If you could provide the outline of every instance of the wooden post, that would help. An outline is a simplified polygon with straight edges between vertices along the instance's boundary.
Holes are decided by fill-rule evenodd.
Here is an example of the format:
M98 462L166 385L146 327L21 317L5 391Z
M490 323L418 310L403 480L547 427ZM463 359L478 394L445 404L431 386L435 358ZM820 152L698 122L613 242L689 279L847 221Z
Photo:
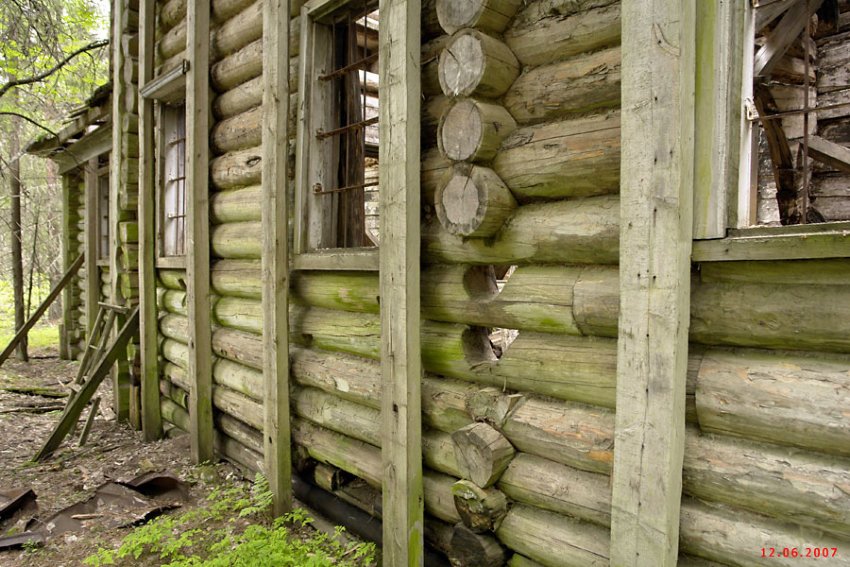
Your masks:
M262 270L263 340L264 409L265 413L264 450L266 474L274 497L274 513L280 515L290 510L292 503L290 437L288 296L289 292L288 253L288 209L287 205L288 169L289 61L289 38L290 0L267 0L264 6L263 119L262 225L263 229Z
M620 306L616 407L616 420L612 502L611 564L619 567L634 566L658 567L675 566L677 558L685 426L685 395L689 324L690 256L692 243L693 113L695 29L694 3L671 0L632 0L622 5L623 80L620 260Z
M212 365L210 299L209 175L209 125L210 105L209 82L210 36L210 0L191 0L187 6L187 52L189 63L186 90L186 161L187 218L186 253L187 277L188 317L190 323L188 374L193 385L190 397L190 430L192 458L197 463L213 460L214 451L214 437L212 413Z
M383 560L385 566L422 565L424 560L422 463L421 432L420 261L420 37L421 0L382 0L379 7L381 15L380 54L380 144L379 168L381 216L380 277L381 319L383 517Z
M146 441L154 440L162 436L162 424L159 387L157 353L157 317L155 259L156 255L155 194L154 105L153 100L140 98L139 105L139 195L138 204L139 246L139 290L140 312L142 427ZM154 0L141 0L139 15L140 44L139 51L139 85L143 86L153 79L155 44L155 27Z
M72 176L66 173L62 175L62 252L62 267L67 270L71 266L72 248L72 241L70 233L72 227L71 216L71 198ZM60 336L60 357L71 359L71 349L69 336L75 326L72 319L72 308L71 304L73 299L72 286L66 286L62 295L62 322ZM66 356L62 356L63 349Z
M98 307L101 285L97 263L99 250L98 233L98 194L97 157L85 162L84 168L85 214L84 234L85 242L84 254L85 258L84 268L86 287L84 292L85 298L86 324L85 329L87 337L91 335Z

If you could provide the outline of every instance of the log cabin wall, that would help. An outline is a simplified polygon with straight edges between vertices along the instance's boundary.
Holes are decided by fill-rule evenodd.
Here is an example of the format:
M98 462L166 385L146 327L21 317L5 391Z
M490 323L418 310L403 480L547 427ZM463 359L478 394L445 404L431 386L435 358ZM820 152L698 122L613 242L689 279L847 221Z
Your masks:
M85 251L85 181L79 170L73 170L63 176L63 190L67 213L65 233L67 251L65 257L66 269L70 267L75 258ZM84 278L85 271L81 268L79 277L69 286L63 297L63 325L69 360L80 360L85 349L87 323L85 299L86 282Z

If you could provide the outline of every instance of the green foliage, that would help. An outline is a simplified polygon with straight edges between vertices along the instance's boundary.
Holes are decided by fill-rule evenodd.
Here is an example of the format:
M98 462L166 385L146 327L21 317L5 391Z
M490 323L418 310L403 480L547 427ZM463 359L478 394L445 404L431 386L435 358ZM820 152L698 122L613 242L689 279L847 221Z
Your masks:
M14 317L14 306L11 283L0 280L0 350L15 336ZM58 345L58 327L45 322L46 314L42 319L40 324L36 325L28 334L28 343L31 348L38 348ZM50 282L44 281L33 290L34 309L46 297L49 292L48 286Z
M91 567L122 564L134 564L148 558L158 558L160 563L168 567L193 567L197 566L224 567L323 567L327 566L350 567L375 564L375 549L373 544L341 544L342 527L332 536L308 528L311 520L304 510L297 510L269 523L268 518L272 497L267 480L260 474L249 491L240 485L212 490L203 506L174 515L162 516L132 531L117 550L102 549L85 559L84 564ZM246 521L254 522L241 529Z

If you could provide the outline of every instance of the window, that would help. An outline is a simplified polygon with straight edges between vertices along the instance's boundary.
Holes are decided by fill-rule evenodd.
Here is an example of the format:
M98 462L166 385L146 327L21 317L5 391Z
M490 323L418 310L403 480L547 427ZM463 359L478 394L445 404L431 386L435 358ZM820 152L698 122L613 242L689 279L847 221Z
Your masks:
M850 8L843 3L827 0L759 0L748 10L744 49L743 110L744 129L738 207L738 227L803 225L850 219L850 152L850 82L845 71L850 59L850 43L846 37Z
M160 257L181 257L185 255L186 225L186 186L185 182L186 152L185 106L163 106L161 108L161 147L158 153L160 157L159 193L160 197L159 217Z
M101 170L97 179L97 189L98 193L97 200L97 243L98 264L108 263L109 258L110 240L109 189L109 175Z
M378 37L379 15L376 2L353 0L340 5L339 1L315 0L304 7L309 23L303 26L302 35L301 92L296 171L297 181L297 203L295 249L296 254L318 253L324 250L359 249L365 252L377 246L380 234L378 211L379 82L378 71Z

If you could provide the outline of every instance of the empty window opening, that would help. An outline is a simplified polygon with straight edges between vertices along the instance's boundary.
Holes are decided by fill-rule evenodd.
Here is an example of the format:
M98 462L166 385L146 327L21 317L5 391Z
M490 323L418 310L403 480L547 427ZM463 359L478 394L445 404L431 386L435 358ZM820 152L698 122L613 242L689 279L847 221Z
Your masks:
M515 329L501 328L494 327L489 330L489 338L494 352L497 358L501 358L507 351L511 344L515 341L519 334L519 331ZM498 292L502 291L512 275L516 270L517 266L512 265L487 267L492 270Z
M186 214L187 199L185 179L186 153L185 106L169 107L165 105L162 109L163 147L160 154L163 158L162 177L161 235L162 241L162 256L185 256Z

